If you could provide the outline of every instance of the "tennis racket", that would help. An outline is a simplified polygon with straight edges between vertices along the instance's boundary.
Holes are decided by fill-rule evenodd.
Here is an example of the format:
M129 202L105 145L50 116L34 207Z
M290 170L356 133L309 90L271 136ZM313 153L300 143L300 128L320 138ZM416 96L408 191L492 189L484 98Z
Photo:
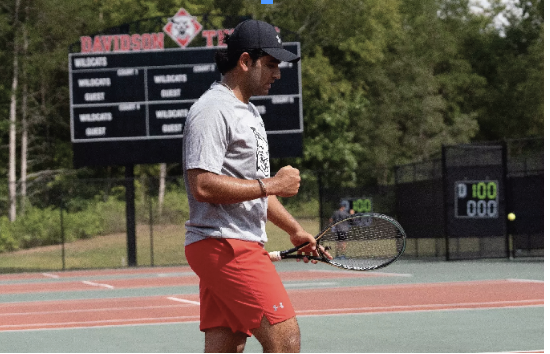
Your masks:
M274 251L269 253L271 260L276 261L291 258L305 258L324 262L342 269L364 271L379 269L396 261L404 253L406 242L406 234L399 223L386 215L374 213L356 214L332 224L326 228L315 237L317 244L317 251L320 257L293 254L310 243L306 243L284 251ZM320 248L320 246L331 250L334 259L330 259Z

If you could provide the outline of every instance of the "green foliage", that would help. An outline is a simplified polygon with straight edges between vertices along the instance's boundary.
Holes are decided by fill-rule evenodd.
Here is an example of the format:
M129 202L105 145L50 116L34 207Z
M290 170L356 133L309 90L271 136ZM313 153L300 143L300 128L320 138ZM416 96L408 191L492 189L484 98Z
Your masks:
M189 211L187 195L183 189L175 190L177 189L171 189L166 192L164 198L164 202L162 208L162 213L157 213L157 218L155 218L157 223L161 222L173 224L182 224L189 219ZM158 199L156 203L158 207Z
M65 242L70 242L79 239L84 239L105 233L103 228L101 216L90 211L81 211L76 213L65 213L64 211L63 222L64 234ZM56 244L62 239L60 234Z
M115 196L109 196L105 202L101 200L91 206L86 210L82 211L83 214L94 214L95 216L93 220L94 224L98 226L94 231L94 233L86 233L86 236L94 236L100 234L108 234L118 232L122 232L126 230L126 224L125 222L126 218L125 213L126 207L125 203Z
M62 221L59 207L45 207L41 208L34 206L27 207L26 212L18 217L16 221L12 223L8 221L7 217L0 217L0 252L2 252L47 245L60 244L63 239L67 242L99 236L126 232L126 206L124 198L121 198L121 187L116 186L111 189L111 196L98 195L90 200L71 203L72 207L63 209ZM153 213L153 222L157 224L161 223L182 225L188 218L189 214L187 196L184 189L176 184L167 189L161 213L158 207L158 199L137 199L136 204L136 216L139 223L146 224L150 222L149 212L151 206Z
M544 132L544 23L543 0L528 1L520 0L515 6L515 11L504 11L502 6L494 8L495 16L499 13L503 14L510 24L500 30L470 31L465 32L462 51L470 57L470 62L475 72L486 79L487 85L480 94L471 97L471 105L478 110L479 133L475 136L476 140L500 140L506 138L518 138L530 136L542 136Z
M114 232L121 232L125 230L124 216L124 204L112 198L105 202L99 202L85 210L74 213L63 212L63 223L61 223L61 213L59 209L51 207L42 208L31 207L13 223L8 223L4 216L1 220L2 232L0 238L0 251L7 251L15 249L57 244L61 243L64 236L66 242Z
M40 209L32 207L27 209L25 216L18 219L10 225L10 230L14 238L17 240L18 248L29 248L39 246L55 244L59 243L61 240L60 234L61 230L60 215L59 211L51 207Z
M298 218L305 219L309 218L311 219L316 218L319 214L319 199L312 199L304 201L297 203L285 203L285 199L280 200L285 206L285 207L294 218Z
M28 34L28 50L19 52L20 86L28 86L29 172L38 186L44 175L60 175L48 184L49 191L36 191L26 197L36 210L27 210L29 221L9 235L33 235L27 242L51 242L59 236L39 225L38 213L47 218L59 217L54 208L65 202L67 225L75 225L66 237L85 237L120 228L125 194L123 183L105 186L101 194L93 184L74 184L80 178L110 178L124 176L123 167L84 169L72 173L70 131L67 47L84 35L92 35L108 28L160 15L171 16L182 6L192 14L247 16L267 21L298 35L301 43L304 125L304 158L287 162L303 170L336 171L326 183L344 186L353 186L391 183L392 166L429 158L439 154L442 144L466 143L472 140L490 140L543 135L544 128L544 0L488 1L490 5L482 14L473 13L468 0L276 0L274 5L266 6L258 0L93 0L84 2L60 0L28 0L21 3L18 26L14 16L15 1L7 1L0 9L0 116L8 116L16 44L23 45L23 27ZM155 204L153 217L179 221L187 215L185 195L169 189L162 212ZM147 187L136 181L137 204L143 207L150 196ZM158 174L158 166L136 166L138 176ZM0 173L7 173L8 149L0 149ZM0 122L0 145L7 146L7 119ZM302 196L285 201L289 207L311 199ZM510 23L499 28L493 20L503 14ZM140 220L148 220L148 210L138 208ZM7 201L2 192L0 210L5 213ZM224 26L219 18L212 18L214 25ZM20 106L22 90L16 92ZM99 205L111 215L95 209ZM24 238L10 236L18 242ZM283 165L278 160L272 166Z
M13 234L12 230L13 226L12 224L6 216L0 216L0 253L6 251L12 251L18 249L18 243L16 239Z
M305 127L304 158L306 167L314 169L342 169L348 174L347 180L355 180L354 170L357 166L357 157L362 147L355 142L355 135L354 122L351 117L358 119L367 108L369 103L363 95L352 87L351 83L343 79L336 70L331 67L328 58L322 54L321 48L317 48L315 56L304 58L303 71L304 102L308 102L304 105Z

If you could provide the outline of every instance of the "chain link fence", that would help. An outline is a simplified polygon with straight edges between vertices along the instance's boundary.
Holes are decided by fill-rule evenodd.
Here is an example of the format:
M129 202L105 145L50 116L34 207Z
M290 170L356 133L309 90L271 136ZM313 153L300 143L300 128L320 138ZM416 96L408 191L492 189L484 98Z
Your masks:
M407 254L419 257L431 257L449 259L497 258L508 257L543 257L544 248L544 139L518 139L495 143L482 143L442 147L442 159L399 166L395 170L395 179L397 206L396 216L407 232L408 240ZM514 214L515 218L509 218L509 214Z
M455 252L458 258L501 257L542 257L544 249L543 225L544 221L544 164L542 139L509 140L496 148L489 143L489 154L480 154L472 160L472 151L479 151L480 147L468 146L447 148L451 168L458 182L496 180L491 174L503 172L506 176L499 191L504 204L500 205L498 219L504 222L503 232L484 235L473 235L495 219L473 219L477 226L472 229L468 219L448 221L456 216L455 206L449 204L455 192L455 184L449 184L449 173L441 159L399 166L393 170L394 182L386 185L369 185L358 187L344 187L342 171L301 171L302 181L299 194L292 198L280 198L284 205L302 224L308 232L315 234L327 227L333 212L344 202L357 212L378 212L394 217L404 226L408 236L406 257L450 259L449 252ZM34 271L93 268L117 268L131 266L162 266L186 264L184 251L185 223L189 215L185 186L181 175L164 179L147 175L134 178L80 178L77 171L62 172L46 171L30 177L24 188L18 183L17 218L13 222L8 219L10 204L7 193L0 195L0 272ZM135 234L135 264L131 264L129 258L126 192L132 182L135 190L133 199ZM288 236L272 225L268 225L268 250L289 248ZM468 235L448 233L455 222L464 223ZM507 163L499 165L493 153L502 154L503 146ZM475 178L462 176L471 167L482 173ZM517 216L514 222L503 218L511 211ZM0 189L8 191L7 180L0 180ZM474 161L464 166L463 160Z
M26 197L19 196L17 203L18 215L14 223L8 220L8 203L7 196L0 201L0 272L34 271L64 269L117 268L132 265L127 240L133 232L129 232L128 225L135 224L136 266L162 266L186 264L184 249L185 223L189 216L186 190L182 177L169 177L162 180L157 177L82 179L66 176L62 178L52 176L28 183ZM305 171L302 175L302 188L299 196L282 200L289 211L312 233L318 233L318 194L315 175ZM127 224L126 186L133 182L135 191L134 202L134 222ZM284 243L283 236L270 227L274 241L269 242L271 248L291 246Z

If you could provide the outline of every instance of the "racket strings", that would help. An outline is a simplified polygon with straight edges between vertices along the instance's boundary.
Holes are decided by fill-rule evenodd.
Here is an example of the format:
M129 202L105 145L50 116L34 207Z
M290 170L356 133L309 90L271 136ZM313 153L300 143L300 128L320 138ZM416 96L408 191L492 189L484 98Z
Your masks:
M365 269L373 269L392 261L403 251L405 239L402 231L390 222L384 219L372 217L356 217L337 224L324 234L320 241L322 245L330 247L331 253L334 258L333 262L348 268Z

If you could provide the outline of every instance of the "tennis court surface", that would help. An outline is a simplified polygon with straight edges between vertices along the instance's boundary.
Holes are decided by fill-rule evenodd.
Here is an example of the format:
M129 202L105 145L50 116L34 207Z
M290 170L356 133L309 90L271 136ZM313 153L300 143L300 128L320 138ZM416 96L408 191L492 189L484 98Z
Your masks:
M426 262L401 260L379 272L356 272L339 270L324 264L312 265L287 260L276 265L295 307L302 332L302 352L542 352L544 348L544 263L540 261L488 261ZM199 312L198 279L188 267L144 268L12 274L0 275L0 352L202 352L204 337L198 329ZM251 337L244 352L261 352L261 345Z

